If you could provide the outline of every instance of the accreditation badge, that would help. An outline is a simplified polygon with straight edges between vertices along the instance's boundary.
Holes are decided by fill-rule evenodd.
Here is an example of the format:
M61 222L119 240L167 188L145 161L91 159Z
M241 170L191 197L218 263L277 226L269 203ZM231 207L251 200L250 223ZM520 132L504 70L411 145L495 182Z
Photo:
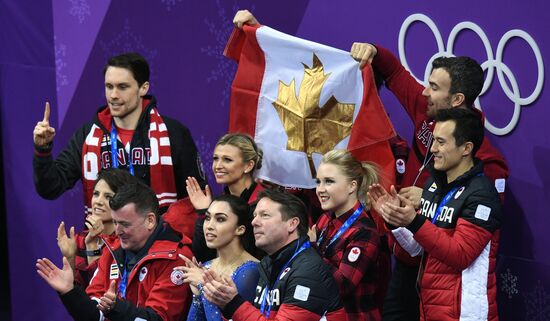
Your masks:
M117 264L116 263L112 263L110 267L110 279L118 279L119 277L119 269Z

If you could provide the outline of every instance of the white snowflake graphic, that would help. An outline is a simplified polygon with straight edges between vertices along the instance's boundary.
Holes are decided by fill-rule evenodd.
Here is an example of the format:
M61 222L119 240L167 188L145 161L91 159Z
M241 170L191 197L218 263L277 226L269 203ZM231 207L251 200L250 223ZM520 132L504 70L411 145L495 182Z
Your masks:
M202 135L200 137L196 142L197 149L201 159L203 167L204 172L209 184L215 183L214 175L211 169L213 151L214 147L210 143L205 137L206 136Z
M58 93L61 87L68 85L68 76L62 71L67 67L67 63L65 59L67 50L67 46L65 44L59 43L55 40L57 40L54 36L54 44L56 72L56 88Z
M172 11L171 10L177 3L181 3L183 1L181 0L161 0L161 2L165 4L168 11Z
M502 279L501 287L501 291L507 294L508 298L511 299L514 294L518 294L517 283L518 285L518 277L512 274L509 268L507 268L505 273L501 273L500 275Z
M550 320L550 296L546 293L545 289L540 280L539 280L533 291L525 295L525 300L526 316L525 320L536 321L545 321Z
M216 0L217 12L217 18L212 21L208 19L204 21L209 31L213 36L213 45L201 48L201 52L217 60L217 65L210 73L206 80L209 82L221 80L224 83L222 91L222 96L220 102L222 108L227 109L229 102L231 84L236 68L236 63L222 55L228 39L233 29L232 20L232 16L228 16L224 7L221 5L220 0ZM230 13L231 15L238 10L238 6L235 3ZM254 6L250 9L254 12Z
M87 16L91 16L90 5L89 5L87 0L70 0L71 4L70 12L69 10L70 15L77 17L78 20L80 24L82 24Z
M153 92L154 88L154 81L155 77L153 60L157 55L157 49L149 49L144 45L141 37L132 32L129 21L125 20L124 29L122 32L114 32L112 33L118 35L108 42L101 42L100 44L104 52L105 58L107 61L112 56L128 52L136 52L143 56L149 64L150 70L150 80L151 88L150 92Z

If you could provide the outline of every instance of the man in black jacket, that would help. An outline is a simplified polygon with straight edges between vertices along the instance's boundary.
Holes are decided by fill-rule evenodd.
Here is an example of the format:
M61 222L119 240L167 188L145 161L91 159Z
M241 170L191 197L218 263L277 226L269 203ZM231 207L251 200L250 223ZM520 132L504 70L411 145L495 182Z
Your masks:
M246 301L238 295L236 285L230 280L221 280L211 271L205 271L204 293L207 299L220 307L225 317L235 321L271 319L276 316L276 320L319 320L324 314L328 320L347 320L339 295L337 286L328 268L315 250L311 248L307 233L308 229L305 204L294 195L276 190L265 190L260 192L252 223L257 247L269 254L260 261L260 277L256 291L256 297L253 304Z
M421 320L498 320L496 300L496 254L499 242L502 211L499 196L490 179L483 174L483 163L474 157L483 140L483 125L479 114L469 109L453 108L438 110L435 116L436 123L433 134L434 139L430 150L433 154L434 164L429 168L432 175L428 180L423 190L418 215L411 200L399 195L393 187L390 195L379 184L369 188L369 194L377 211L390 226L398 244L412 256L422 256L418 282L419 287Z
M35 186L38 194L47 199L56 199L67 190L73 187L77 180L82 180L86 207L89 212L93 186L99 170L110 167L126 169L150 186L155 191L163 213L171 203L186 196L185 179L190 176L197 178L204 187L204 176L195 144L188 129L177 121L160 115L157 110L155 97L147 94L149 87L149 67L147 61L137 53L128 53L110 58L104 70L105 80L105 92L107 104L99 109L95 118L76 131L63 151L54 160L51 154L55 130L49 123L50 108L47 102L43 120L37 123L33 135L35 150L33 165Z

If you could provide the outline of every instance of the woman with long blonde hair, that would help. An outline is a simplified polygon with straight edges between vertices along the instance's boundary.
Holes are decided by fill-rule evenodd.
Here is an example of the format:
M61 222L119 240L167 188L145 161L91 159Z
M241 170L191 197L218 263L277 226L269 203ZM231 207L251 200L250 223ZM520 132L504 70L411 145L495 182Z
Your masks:
M322 208L325 212L319 219L310 236L316 242L318 251L325 261L331 268L334 277L339 287L341 296L349 320L380 320L381 316L378 304L376 302L379 254L380 250L380 239L375 223L369 213L370 205L366 197L366 190L368 186L378 181L378 173L375 165L368 163L362 163L355 159L349 151L343 150L334 150L325 154L317 171L317 183L316 192Z
M224 185L224 193L239 197L247 202L251 207L251 212L253 212L257 195L264 188L259 184L254 181L254 174L255 170L260 169L262 164L263 152L256 144L251 136L239 133L230 133L221 137L217 143L214 149L212 161L212 169L217 183ZM191 203L199 215L195 225L192 247L195 256L199 262L205 262L216 257L216 251L207 247L205 242L203 230L204 214L212 201L212 195L208 185L203 192L195 178L189 177L187 180L187 190Z

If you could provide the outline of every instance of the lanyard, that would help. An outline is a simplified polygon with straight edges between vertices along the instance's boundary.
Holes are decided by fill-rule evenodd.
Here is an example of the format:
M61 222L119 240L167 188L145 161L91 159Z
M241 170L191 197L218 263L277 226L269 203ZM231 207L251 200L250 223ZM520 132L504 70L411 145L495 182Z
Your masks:
M360 204L360 205L354 212L344 223L337 232L332 238L329 243L326 247L325 250L329 248L331 244L337 240L357 219L359 217L363 210L363 204ZM328 227L327 225L322 231L318 240L317 241L317 246L319 247L324 237L324 235Z
M112 126L112 128L110 134L111 157L112 161L112 167L114 168L118 168L119 166L118 161L117 142L117 138L118 134L117 133L115 124L113 119ZM134 168L133 168L131 152L129 152L128 155L128 161L129 171L132 176L134 176Z
M416 186L416 184L423 171L429 163L433 157L433 152L432 154L430 150L433 137L433 128L430 128L430 123L426 124L429 134L429 135L426 154L424 155L424 159L422 163L422 165L419 169L417 174L413 182L412 186ZM416 142L416 140L414 143L416 148L418 146ZM420 151L420 148L416 149Z
M123 271L120 283L119 284L118 291L122 299L124 299L126 294L127 284L128 279L127 264L127 256L125 256L124 266L122 267Z
M276 289L277 285L281 278L281 276L292 261L298 254L307 249L311 246L310 242L306 240L298 250L299 240L297 243L296 249L293 255L280 271L278 276L273 285L273 289ZM269 283L264 290L262 302L260 308L260 312L265 315L266 318L268 318L271 310L272 305L272 301L268 300L267 297L270 291L269 288ZM266 306L267 303L267 308Z
M432 223L435 223L436 220L440 214L442 210L442 209L459 188L458 186L449 191L445 196L438 206L435 214L433 220L432 218ZM483 176L483 173L479 173L475 176Z
M438 206L434 216L432 220L432 224L434 224L436 220L439 216L443 208L448 202L458 189L460 187L455 187L448 192Z

